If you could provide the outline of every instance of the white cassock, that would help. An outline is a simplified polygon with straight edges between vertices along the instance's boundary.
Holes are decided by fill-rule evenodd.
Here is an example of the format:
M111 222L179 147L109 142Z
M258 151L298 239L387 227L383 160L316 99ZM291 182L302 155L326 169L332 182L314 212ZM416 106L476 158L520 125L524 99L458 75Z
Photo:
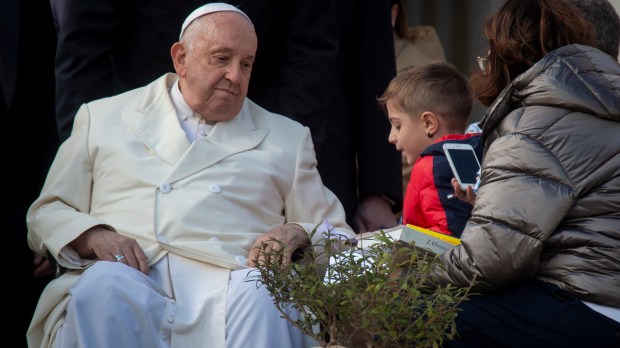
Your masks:
M250 269L231 271L217 267L213 267L197 261L170 253L152 267L148 276L122 263L101 261L96 263L83 273L76 286L70 290L72 298L68 307L65 321L56 334L55 347L217 347L238 348L246 347L248 342L253 342L253 347L301 347L312 342L280 316L265 288L258 288ZM226 317L226 334L219 332L209 332L208 328L217 327L209 324L208 320L218 320ZM219 298L220 291L213 287L214 282L225 281L230 274L226 299ZM86 305L80 301L80 297L91 298L97 292L100 301ZM99 330L80 330L81 323L92 323ZM195 328L204 328L203 334L196 335ZM109 317L103 317L99 313L114 313ZM182 289L183 293L175 293L175 289ZM118 327L127 328L119 333ZM115 301L121 297L123 301Z

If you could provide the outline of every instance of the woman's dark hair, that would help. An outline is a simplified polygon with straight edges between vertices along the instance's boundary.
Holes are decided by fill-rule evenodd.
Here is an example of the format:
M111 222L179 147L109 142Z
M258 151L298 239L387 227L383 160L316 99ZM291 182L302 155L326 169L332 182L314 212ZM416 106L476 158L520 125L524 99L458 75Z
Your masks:
M592 25L582 17L575 7L563 0L507 0L493 16L486 22L484 31L489 43L488 55L485 70L472 74L471 81L477 99L484 105L489 106L506 86L516 77L524 72L547 54L556 49L569 44L581 44L596 47L597 42Z

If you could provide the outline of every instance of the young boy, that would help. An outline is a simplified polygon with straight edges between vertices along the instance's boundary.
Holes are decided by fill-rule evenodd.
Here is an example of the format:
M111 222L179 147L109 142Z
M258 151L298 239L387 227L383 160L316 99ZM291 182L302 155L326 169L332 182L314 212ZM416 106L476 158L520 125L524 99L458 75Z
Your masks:
M406 156L408 163L413 164L411 176L405 192L403 212L403 223L415 225L435 231L460 237L466 223L471 214L472 206L452 196L454 190L450 180L454 177L442 147L445 142L466 143L473 146L479 159L482 155L481 133L464 134L468 126L473 103L473 93L468 79L450 64L442 62L435 62L419 66L398 75L392 80L384 93L378 100L380 105L386 108L391 125L388 141Z

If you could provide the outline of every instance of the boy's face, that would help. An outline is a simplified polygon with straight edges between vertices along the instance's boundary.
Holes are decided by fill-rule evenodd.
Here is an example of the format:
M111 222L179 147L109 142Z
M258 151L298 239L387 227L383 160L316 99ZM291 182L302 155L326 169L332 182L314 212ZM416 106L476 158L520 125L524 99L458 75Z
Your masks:
M409 165L413 165L415 161L419 158L421 152L433 143L433 139L429 138L426 133L426 126L424 121L420 115L410 115L395 107L389 100L386 105L391 128L388 139L390 143L395 145L396 149L404 154Z

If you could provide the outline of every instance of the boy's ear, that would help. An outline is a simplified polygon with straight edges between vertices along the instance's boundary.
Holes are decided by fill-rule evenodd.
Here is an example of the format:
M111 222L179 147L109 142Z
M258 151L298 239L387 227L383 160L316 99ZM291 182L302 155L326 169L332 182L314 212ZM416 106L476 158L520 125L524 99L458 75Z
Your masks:
M428 136L431 137L439 130L439 119L438 115L434 114L435 113L428 111L426 111L422 113L421 118L422 123L423 121L425 131Z

